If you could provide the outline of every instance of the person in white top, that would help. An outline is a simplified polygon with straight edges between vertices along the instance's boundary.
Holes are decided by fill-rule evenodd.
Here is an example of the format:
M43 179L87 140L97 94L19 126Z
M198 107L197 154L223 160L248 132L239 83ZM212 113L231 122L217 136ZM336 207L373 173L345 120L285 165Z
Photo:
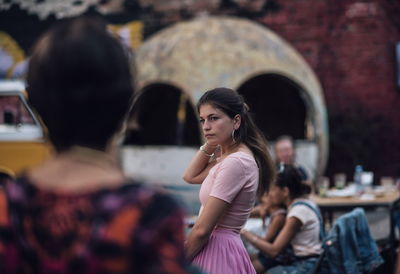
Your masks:
M253 263L258 273L264 273L267 269L269 273L285 273L285 271L290 271L287 273L307 273L313 268L322 250L320 235L321 224L319 211L316 205L311 201L307 197L311 190L309 186L303 182L301 176L296 167L289 165L284 165L284 168L278 173L278 177L275 183L271 188L269 192L269 196L272 204L286 204L288 211L285 224L274 241L271 243L246 230L241 230L241 235L261 251L263 256L259 256L258 260ZM281 265L275 266L279 263L275 259L278 255L282 254L289 245L292 248L294 255L293 261L287 265Z

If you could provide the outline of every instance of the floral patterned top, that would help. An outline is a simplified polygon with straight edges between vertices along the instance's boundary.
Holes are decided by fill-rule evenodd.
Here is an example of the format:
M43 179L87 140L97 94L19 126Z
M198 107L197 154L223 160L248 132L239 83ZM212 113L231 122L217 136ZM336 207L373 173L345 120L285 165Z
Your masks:
M183 213L177 203L167 195L148 187L131 181L121 186L80 194L62 193L41 189L30 183L26 176L15 180L10 180L6 182L0 198L0 273L175 273L199 273L188 265L185 259L183 248L184 235L183 230Z

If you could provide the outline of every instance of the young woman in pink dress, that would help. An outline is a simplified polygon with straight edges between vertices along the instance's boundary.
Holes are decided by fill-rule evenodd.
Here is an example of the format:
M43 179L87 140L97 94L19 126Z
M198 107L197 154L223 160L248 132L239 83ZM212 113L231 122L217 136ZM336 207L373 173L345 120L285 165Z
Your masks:
M233 90L226 88L217 88L205 93L199 100L198 109L203 133L207 141L196 154L185 171L183 178L189 183L196 184L202 184L199 195L202 206L197 221L188 237L185 247L187 256L195 264L210 274L234 273L255 273L254 269L239 234L255 204L257 193L260 197L268 189L269 183L275 178L275 170L263 135L253 122L243 98Z

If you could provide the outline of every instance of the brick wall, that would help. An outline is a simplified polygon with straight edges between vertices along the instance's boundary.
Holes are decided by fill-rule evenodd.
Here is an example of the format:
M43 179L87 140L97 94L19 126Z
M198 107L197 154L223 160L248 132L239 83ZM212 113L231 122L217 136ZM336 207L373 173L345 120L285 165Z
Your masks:
M376 170L378 175L392 175L400 176L400 122L400 90L395 87L395 65L394 46L396 41L400 41L400 26L398 18L394 14L400 11L400 3L393 1L322 1L318 0L302 1L279 1L282 7L278 12L264 16L260 21L281 35L294 45L310 64L318 75L323 86L330 119L330 127L332 142L328 174L340 170L352 173L352 166L357 163L363 164L369 169Z

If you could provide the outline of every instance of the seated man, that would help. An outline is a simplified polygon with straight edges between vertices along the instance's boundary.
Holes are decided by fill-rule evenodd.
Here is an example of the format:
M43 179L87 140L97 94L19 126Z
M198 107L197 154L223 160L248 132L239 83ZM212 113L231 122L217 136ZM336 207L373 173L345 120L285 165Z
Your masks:
M315 190L311 181L311 178L306 169L301 165L296 162L295 158L296 158L294 141L293 138L287 135L283 135L278 137L275 143L274 147L275 157L275 161L279 172L280 166L284 164L291 165L295 166L298 170L304 183L308 184L311 188L312 192Z

